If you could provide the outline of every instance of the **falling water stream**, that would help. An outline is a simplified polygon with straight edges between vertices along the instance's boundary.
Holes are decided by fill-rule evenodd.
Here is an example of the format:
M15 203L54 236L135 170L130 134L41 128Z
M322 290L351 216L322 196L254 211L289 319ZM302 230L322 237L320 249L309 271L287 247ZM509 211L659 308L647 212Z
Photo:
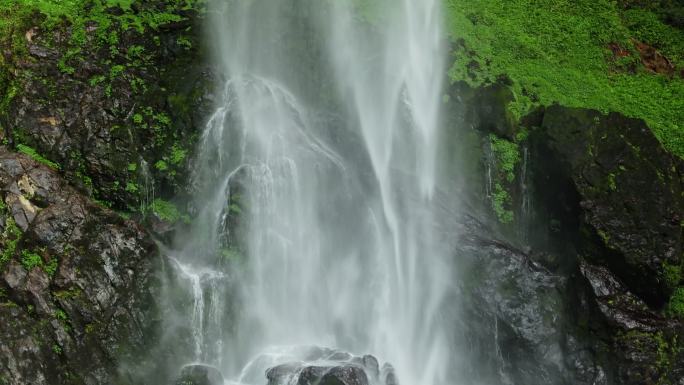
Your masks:
M179 276L176 282L191 300L174 322L185 323L191 331L187 363L207 363L221 370L229 383L266 384L265 370L281 363L309 361L312 346L359 355L370 354L393 366L400 385L434 385L452 383L458 352L453 346L454 314L458 306L451 294L452 261L434 227L441 212L433 208L433 196L440 185L438 155L443 58L440 0L349 1L298 0L217 0L212 4L211 40L226 78L217 106L201 137L194 166L196 216L188 232L178 235L170 257Z

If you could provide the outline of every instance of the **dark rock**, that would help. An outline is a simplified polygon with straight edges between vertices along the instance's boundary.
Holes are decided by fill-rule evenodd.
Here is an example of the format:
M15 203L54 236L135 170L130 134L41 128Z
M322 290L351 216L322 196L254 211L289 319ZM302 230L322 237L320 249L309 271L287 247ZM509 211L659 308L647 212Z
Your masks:
M465 119L480 130L495 133L499 136L507 138L512 140L514 136L517 125L513 116L507 106L514 98L513 94L509 87L501 81L494 84L482 87L473 88L462 82L454 84L451 88L450 95L459 100L459 104L466 108L465 115Z
M313 346L299 348L298 356L303 358L307 361L285 363L265 370L269 385L365 385L379 383L383 385L394 385L385 381L388 378L393 379L393 370L389 364L383 365L382 378L380 376L379 364L376 358L370 355L360 356L355 356L343 351Z
M7 203L7 210L0 209L0 217L5 217L6 226L15 222L16 228L11 236L6 231L0 239L0 249L8 252L9 261L0 265L0 288L8 301L0 304L0 322L5 325L0 332L0 371L11 384L108 384L115 383L125 362L145 362L138 360L150 339L154 337L153 322L156 315L154 298L156 290L154 276L156 247L147 234L134 223L125 220L113 212L97 205L72 188L54 171L21 154L10 152L5 146L0 146L0 199Z
M475 362L480 357L482 362L473 365L473 369L489 365L496 370L485 369L483 373L472 373L471 376L490 376L493 371L502 373L484 381L505 381L509 379L514 383L537 384L555 384L568 374L564 361L564 347L562 342L566 331L564 325L564 300L562 293L567 287L566 280L550 272L520 251L505 243L486 239L479 239L471 233L472 239L465 237L461 240L458 253L467 262L462 269L463 293L467 293L463 303L468 322L461 326L468 337L467 343L475 348L470 352ZM477 234L484 235L480 230Z
M341 364L338 366L321 366L313 364L299 363L288 363L269 369L266 374L269 385L284 385L288 384L305 385L368 385L368 378L363 368L357 365L351 364Z
M338 366L331 369L322 377L319 384L322 385L368 385L368 379L364 370L360 367L353 365L346 365L344 366Z
M134 28L117 31L118 18L112 20L111 31L104 31L106 35L117 35L117 41L103 50L94 33L99 27L93 23L86 26L87 36L81 44L79 53L71 60L68 23L59 23L37 34L31 29L27 54L21 54L17 47L6 60L7 71L0 70L22 93L11 100L1 117L3 128L10 143L28 145L47 158L59 164L66 178L89 195L97 193L99 200L104 198L118 209L127 210L139 207L145 185L140 165L142 158L152 165L165 158L169 169L151 171L157 196L169 196L176 192L185 180L186 158L172 162L167 159L173 151L191 152L198 131L203 125L209 108L213 107L207 95L212 92L212 69L205 63L197 19L201 17L197 10L170 11L179 13L177 22L160 26L152 38L149 31L137 33ZM158 12L175 8L161 1L151 0L143 3L139 12ZM130 49L142 50L133 59L124 54ZM192 44L184 47L178 44L180 37ZM109 74L123 69L124 73L110 78ZM123 12L120 7L111 7L111 11ZM67 64L72 70L57 70ZM109 49L122 53L114 55Z
M601 313L615 335L611 342L614 354L611 359L616 369L616 376L620 384L638 384L647 383L653 379L675 383L684 378L684 363L680 357L684 344L677 337L684 327L680 321L669 319L651 311L645 303L628 291L624 284L605 267L592 266L583 261L580 270L589 283L593 291Z
M681 355L682 322L664 315L662 311L674 289L683 282L677 268L682 264L684 242L681 227L684 204L683 161L663 148L643 121L627 118L615 113L605 115L596 111L567 108L555 105L535 112L530 121L539 126L529 137L533 180L539 222L558 220L560 232L549 237L547 244L555 244L564 262L561 273L570 278L567 293L569 324L575 324L575 331L565 336L565 362L576 374L576 379L585 383L629 384L676 383L683 378L684 366Z
M223 385L224 381L223 376L219 370L211 366L196 364L198 365L189 365L184 367L181 371L181 373L175 383L175 385Z
M579 202L569 202L568 206L578 205L583 233L575 242L580 252L593 263L605 266L625 283L631 291L653 308L660 309L667 301L682 277L668 277L668 266L681 266L684 250L684 241L681 228L684 210L684 183L683 178L684 162L664 149L643 121L629 118L613 113L606 116L596 111L551 106L544 111L540 130L532 134L533 151L539 159L536 172L540 185L568 186L566 190L573 190ZM566 204L560 200L557 206ZM573 196L572 191L564 196Z

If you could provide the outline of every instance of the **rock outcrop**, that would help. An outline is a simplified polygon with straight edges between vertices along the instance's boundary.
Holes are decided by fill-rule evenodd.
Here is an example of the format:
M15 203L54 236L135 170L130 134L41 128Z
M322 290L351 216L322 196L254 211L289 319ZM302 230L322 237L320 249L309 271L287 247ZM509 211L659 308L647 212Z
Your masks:
M127 360L136 359L154 333L150 329L154 324L154 313L156 246L138 225L95 203L72 188L53 170L23 155L9 151L5 146L0 146L0 290L0 374L0 382L14 385L91 384L110 384L120 375L119 370Z
M3 58L0 72L5 72L10 89L23 90L12 98L2 101L0 121L10 145L26 145L59 165L68 181L88 194L107 202L120 210L132 211L137 209L153 183L157 196L163 195L167 198L180 191L186 180L185 172L199 127L203 125L212 103L213 73L204 58L199 22L200 6L188 8L157 0L134 3L132 8L113 6L96 15L72 15L74 19L90 17L98 21L89 21L83 26L63 21L47 29L39 13L32 19L17 21L17 38L0 41ZM169 20L162 23L144 18L155 16ZM131 18L139 19L137 28L129 24ZM110 41L102 43L103 36Z
M627 118L615 113L604 115L597 111L552 106L543 111L539 130L532 134L533 151L538 160L534 165L540 186L549 182L574 188L578 196L580 209L582 229L586 230L577 247L584 257L598 264L606 266L624 282L630 290L656 309L662 308L681 281L681 268L684 251L684 181L683 177L684 161L666 152L643 121ZM680 274L672 274L676 269Z
M682 284L682 268L684 253L684 178L684 162L664 149L644 122L614 113L605 115L597 111L551 106L532 115L528 123L536 127L529 138L532 163L531 169L539 220L547 223L552 217L559 222L559 233L551 237L553 242L564 245L565 275L575 276L573 290L567 294L575 297L574 302L582 305L578 332L588 333L591 350L597 353L596 358L606 369L610 383L633 384L678 383L684 379L684 361L682 357L684 325L680 317L669 305Z

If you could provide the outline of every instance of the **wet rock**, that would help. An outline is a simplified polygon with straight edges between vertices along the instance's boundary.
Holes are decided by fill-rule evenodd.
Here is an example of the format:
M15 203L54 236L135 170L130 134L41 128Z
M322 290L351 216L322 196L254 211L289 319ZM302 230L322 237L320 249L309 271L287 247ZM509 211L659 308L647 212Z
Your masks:
M463 292L467 295L464 306L469 321L464 325L469 342L465 342L475 347L471 353L475 362L480 357L502 373L487 381L501 381L508 378L514 383L539 384L557 384L547 379L560 379L566 376L562 341L565 331L563 325L564 301L561 293L565 290L566 281L533 261L526 254L503 242L474 238L469 241L462 240L459 253L470 265L462 271ZM472 373L473 377L490 373ZM487 366L480 363L472 367Z
M654 379L675 383L684 378L684 361L681 361L681 352L684 346L678 339L678 334L684 330L684 325L680 321L664 317L650 310L644 302L628 291L625 285L605 267L593 266L583 261L581 265L581 272L591 286L604 321L610 325L613 336L611 347L614 353L611 359L616 371L616 376L621 384L642 384Z
M345 366L339 366L331 368L321 379L319 385L368 385L368 379L364 370L360 367L353 365L347 365Z
M219 370L211 366L196 364L198 365L189 365L184 367L181 371L181 373L175 383L175 385L223 385L224 381L223 376Z
M110 210L100 207L69 186L57 172L23 155L9 151L6 147L0 145L0 199L8 204L0 210L6 229L0 238L0 249L10 259L0 265L0 321L5 326L0 334L0 372L9 383L20 385L28 384L45 385L58 383L109 384L115 381L124 362L135 362L153 336L155 283L154 276L156 247L147 234L134 223L125 220ZM26 207L32 207L32 215L26 215Z
M398 379L396 377L395 371L392 365L386 363L386 364L383 365L382 370L380 373L380 377L383 382L387 385L399 385Z
M289 363L270 368L266 374L269 385L283 385L287 384L306 385L368 385L368 377L362 367L352 364L342 364L339 366L322 366L305 364Z
M306 361L295 361L282 364L266 369L266 375L269 385L356 385L365 385L378 383L382 385L397 385L391 365L385 364L381 372L376 358L370 355L354 356L346 352L332 349L317 347L302 347L295 355L306 359Z

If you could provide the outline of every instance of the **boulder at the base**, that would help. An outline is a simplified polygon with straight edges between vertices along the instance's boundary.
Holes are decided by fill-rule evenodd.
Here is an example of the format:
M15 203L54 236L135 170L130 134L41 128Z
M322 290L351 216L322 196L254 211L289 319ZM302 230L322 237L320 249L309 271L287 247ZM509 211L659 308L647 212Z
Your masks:
M219 370L212 366L197 364L189 365L184 367L174 385L224 385L224 380L222 374Z
M368 385L369 383L365 370L360 366L355 364L345 363L335 366L324 366L303 364L299 365L297 364L289 363L274 367L267 371L268 385L284 385L288 384L307 385Z
M266 375L269 385L364 385L370 384L393 385L397 384L393 369L390 364L385 364L381 372L377 359L371 355L355 356L343 351L317 347L301 348L299 354L287 356L303 360L287 362L266 369Z

